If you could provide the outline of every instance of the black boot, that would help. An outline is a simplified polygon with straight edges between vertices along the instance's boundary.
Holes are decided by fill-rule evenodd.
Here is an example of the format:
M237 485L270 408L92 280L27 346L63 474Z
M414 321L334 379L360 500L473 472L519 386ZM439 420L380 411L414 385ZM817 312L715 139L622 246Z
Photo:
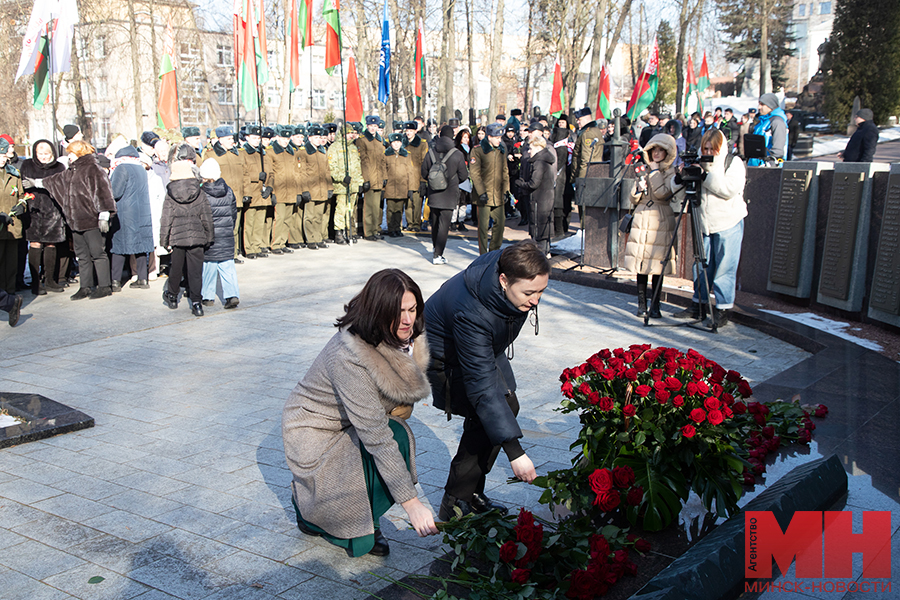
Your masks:
M37 248L29 246L28 251L28 263L31 275L31 290L33 295L46 295L46 291L41 283L40 265L41 261L42 248L38 247Z
M701 320L705 318L708 313L708 305L697 303L692 301L690 306L684 310L673 313L673 317L681 319L686 319Z
M647 283L646 276L638 276L637 285L637 317L645 317L647 314L647 299L646 295L647 291Z
M661 276L657 275L653 275L652 280L651 305L649 311L649 318L661 318L661 313L659 307L661 291L659 288L661 284Z
M65 288L56 282L54 275L56 264L56 247L52 245L46 245L43 250L43 258L44 286L46 290L54 292L63 292Z
M162 296L165 304L170 309L177 309L178 305L178 300L177 296L168 291L168 289L164 289Z

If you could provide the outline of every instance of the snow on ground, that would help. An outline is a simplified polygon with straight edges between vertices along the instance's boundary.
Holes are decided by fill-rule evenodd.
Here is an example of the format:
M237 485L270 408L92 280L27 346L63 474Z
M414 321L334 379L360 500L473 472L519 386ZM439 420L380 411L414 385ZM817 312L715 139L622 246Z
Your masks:
M842 152L846 147L849 137L845 136L831 135L825 136L817 136L813 142L813 152L807 158L822 156ZM900 140L900 126L880 130L878 143ZM804 160L804 158L800 158L799 160Z
M811 313L785 313L773 310L761 310L764 312L781 317L816 328L874 351L879 352L883 350L882 346L876 342L853 336L847 330L851 331L856 330L847 323L833 320Z
M558 242L552 244L550 248L561 252L573 253L577 255L581 255L582 237L583 233L580 229L575 235L563 239Z

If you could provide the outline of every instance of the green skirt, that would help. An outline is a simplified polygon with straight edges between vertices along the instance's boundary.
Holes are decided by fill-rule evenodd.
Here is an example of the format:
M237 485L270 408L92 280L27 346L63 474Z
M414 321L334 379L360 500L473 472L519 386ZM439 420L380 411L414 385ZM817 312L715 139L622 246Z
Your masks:
M365 448L364 444L360 441L360 449L363 465L364 477L371 508L374 526L376 530L380 528L380 518L393 506L394 501L383 479L377 470L374 458ZM327 541L346 550L349 555L353 557L361 556L370 552L374 546L374 534L348 539L335 537L314 524L303 519L295 501L292 496L292 503L296 513L297 521L310 529L320 534ZM410 467L410 443L406 429L399 423L389 418L389 423L393 436L406 463L408 470Z

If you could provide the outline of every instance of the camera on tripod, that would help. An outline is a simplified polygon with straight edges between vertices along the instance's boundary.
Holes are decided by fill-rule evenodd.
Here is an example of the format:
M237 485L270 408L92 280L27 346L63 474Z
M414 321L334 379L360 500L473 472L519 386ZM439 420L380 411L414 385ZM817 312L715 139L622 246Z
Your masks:
M700 186L705 177L705 173L700 163L709 163L713 162L714 156L698 155L696 150L692 148L681 153L680 157L684 163L680 173L676 174L675 179L675 183L684 186L686 199L690 201L693 205L698 206L700 202Z

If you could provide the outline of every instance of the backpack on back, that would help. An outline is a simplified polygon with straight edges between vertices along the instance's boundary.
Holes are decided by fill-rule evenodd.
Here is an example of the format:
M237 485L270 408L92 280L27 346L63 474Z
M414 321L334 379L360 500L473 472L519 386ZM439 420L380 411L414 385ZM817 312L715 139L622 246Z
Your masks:
M427 179L429 189L433 191L441 191L446 190L449 186L449 179L447 171L446 161L451 154L456 151L456 148L452 148L438 161L432 149L428 149L432 155L433 163L428 172Z

